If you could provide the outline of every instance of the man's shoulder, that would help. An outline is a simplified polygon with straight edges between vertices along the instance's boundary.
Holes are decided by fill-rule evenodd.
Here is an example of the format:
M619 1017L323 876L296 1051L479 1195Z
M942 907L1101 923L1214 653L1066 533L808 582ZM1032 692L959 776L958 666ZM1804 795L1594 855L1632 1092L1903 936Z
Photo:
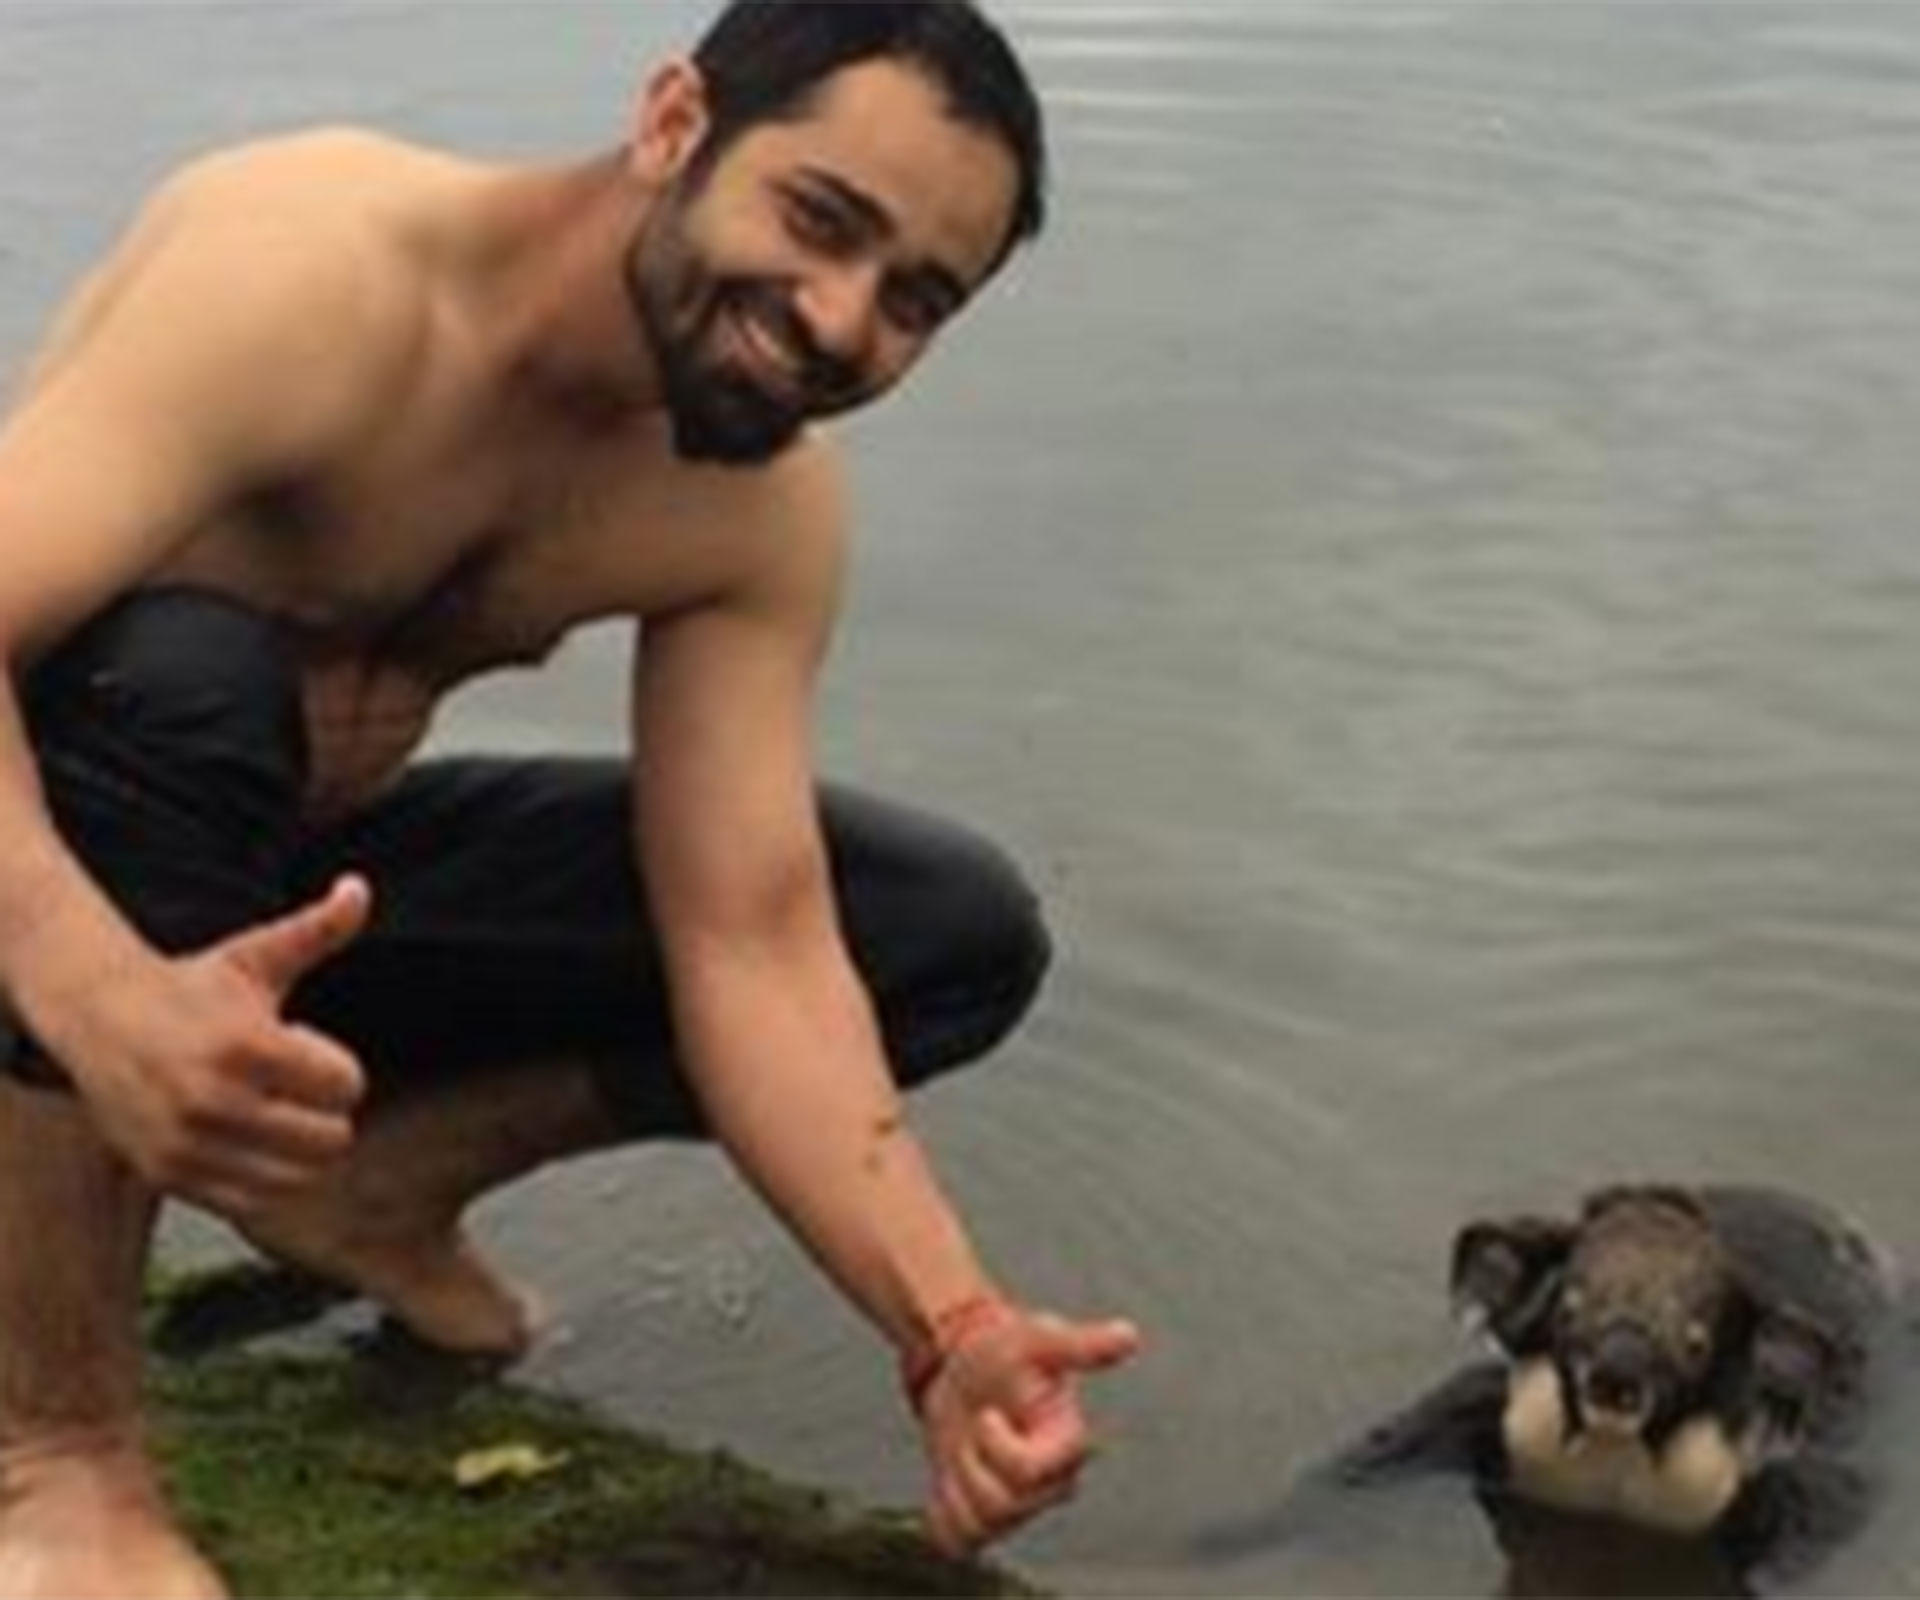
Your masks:
M643 615L659 610L662 591L674 597L670 609L831 608L838 592L850 521L845 469L839 446L824 434L809 432L772 461L750 467L695 464L674 458L663 427L626 470L627 487L606 510L612 513L594 563L609 591L627 595L626 606ZM630 529L641 537L612 537L618 529Z
M764 462L748 465L688 461L675 453L665 417L650 416L630 441L642 447L624 451L618 473L627 481L623 507L642 523L706 529L712 537L742 537L756 542L807 535L835 536L845 523L848 506L848 473L839 442L818 429L809 429L780 454Z
M748 493L756 498L779 529L790 532L816 531L824 535L836 534L844 526L848 488L847 467L843 449L831 434L817 426L805 430L788 448L758 468L738 473Z
M837 550L846 533L849 516L848 472L842 449L830 435L816 428L810 429L776 457L755 466L681 466L676 469L685 503L698 506L700 521L738 533L760 555L756 565L777 564L786 556L825 555Z
M327 123L212 147L178 164L158 184L153 198L155 206L224 209L267 202L269 213L327 198L342 206L456 170L464 165L450 154L362 126Z
M284 319L290 331L305 320L323 344L309 353L324 360L329 347L365 356L378 349L407 350L425 324L433 293L432 273L410 236L407 218L430 182L424 170L435 158L363 130L327 127L219 149L187 162L156 188L107 266L107 276L125 285L170 279L190 289L196 283L225 289L206 298L205 311L231 321L249 313Z
M360 163L359 136L328 131L217 151L183 166L153 191L112 248L61 308L36 356L23 392L30 400L61 375L90 375L93 392L192 394L196 404L247 408L285 424L298 440L346 437L382 408L415 368L434 305L431 276L394 224L371 219L343 176L343 165Z
M373 271L373 282L405 288L409 266L425 267L427 227L469 168L451 157L356 127L323 127L215 149L181 164L153 188L124 237L119 255L137 258L159 243L209 243L219 248L300 258L342 274Z

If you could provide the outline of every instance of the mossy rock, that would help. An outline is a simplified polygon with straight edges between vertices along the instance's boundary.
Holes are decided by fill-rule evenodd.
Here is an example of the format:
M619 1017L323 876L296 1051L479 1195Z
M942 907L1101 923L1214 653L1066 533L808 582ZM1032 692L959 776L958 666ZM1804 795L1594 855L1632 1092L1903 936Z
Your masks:
M228 1348L178 1355L179 1340L160 1336L152 1376L156 1441L181 1513L241 1596L375 1597L746 1595L1036 1595L1004 1570L939 1556L908 1517L857 1511L819 1492L783 1483L724 1454L689 1452L601 1421L584 1408L501 1382L471 1366L434 1357L402 1340L373 1341L364 1348L292 1353ZM227 1274L160 1290L154 1327L210 1324L203 1310L259 1274ZM258 1308L257 1291L237 1295Z

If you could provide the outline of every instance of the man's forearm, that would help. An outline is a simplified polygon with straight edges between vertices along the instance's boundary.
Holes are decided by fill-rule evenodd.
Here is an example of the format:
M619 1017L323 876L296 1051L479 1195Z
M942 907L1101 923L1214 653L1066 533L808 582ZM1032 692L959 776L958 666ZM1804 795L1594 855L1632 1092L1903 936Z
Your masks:
M905 1122L901 1095L888 1072L866 996L851 966L831 953L728 955L682 977L677 1015L689 1075L721 1144L829 1275L904 1353L925 1346L941 1313L988 1289L985 1273L917 1138Z

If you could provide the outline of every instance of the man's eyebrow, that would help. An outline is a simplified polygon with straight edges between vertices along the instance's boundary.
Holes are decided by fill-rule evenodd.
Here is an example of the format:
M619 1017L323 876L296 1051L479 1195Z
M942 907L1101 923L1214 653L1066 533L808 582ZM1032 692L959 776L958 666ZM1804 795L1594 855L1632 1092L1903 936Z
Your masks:
M801 168L801 175L809 182L829 192L835 200L853 212L864 229L881 238L892 238L899 232L895 218L876 198L836 173L821 168L808 166ZM917 267L917 273L932 284L949 301L952 310L964 306L973 292L958 271L936 258L929 258Z
M897 231L897 223L891 214L876 198L838 174L821 168L808 166L801 168L801 175L809 182L830 192L837 201L856 214L864 228L883 237L892 237Z

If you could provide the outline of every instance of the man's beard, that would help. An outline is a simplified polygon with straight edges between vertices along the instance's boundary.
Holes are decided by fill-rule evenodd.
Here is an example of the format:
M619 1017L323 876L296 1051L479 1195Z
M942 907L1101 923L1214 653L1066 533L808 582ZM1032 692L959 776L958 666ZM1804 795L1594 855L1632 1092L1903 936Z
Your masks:
M723 278L710 271L686 245L680 223L683 206L675 195L656 213L630 249L624 270L628 296L659 372L676 451L683 459L733 465L760 465L786 450L810 419L846 409L860 400L858 374L816 350L778 288L759 280ZM722 348L743 323L759 328L795 364L792 385L771 390L741 359Z

